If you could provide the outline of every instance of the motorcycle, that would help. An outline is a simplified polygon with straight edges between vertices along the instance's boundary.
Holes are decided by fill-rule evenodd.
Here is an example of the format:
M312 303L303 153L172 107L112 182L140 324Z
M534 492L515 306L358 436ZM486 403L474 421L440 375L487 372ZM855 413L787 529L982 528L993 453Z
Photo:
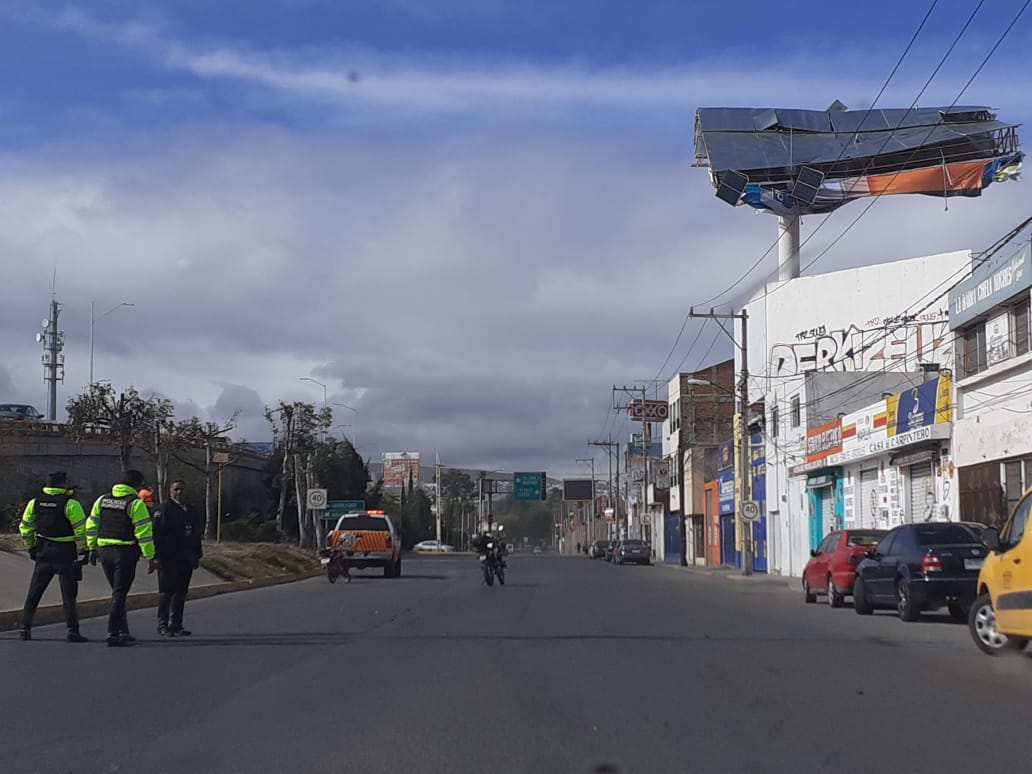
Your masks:
M490 539L484 545L484 549L480 556L481 566L485 582L489 586L493 586L494 578L497 577L500 586L505 584L505 564L503 556L504 552L502 544L496 539Z
M329 546L320 550L321 563L326 569L327 577L330 584L335 583L338 578L342 576L350 583L351 577L344 550L352 546L353 536L348 535L335 546ZM351 541L346 539L351 537Z

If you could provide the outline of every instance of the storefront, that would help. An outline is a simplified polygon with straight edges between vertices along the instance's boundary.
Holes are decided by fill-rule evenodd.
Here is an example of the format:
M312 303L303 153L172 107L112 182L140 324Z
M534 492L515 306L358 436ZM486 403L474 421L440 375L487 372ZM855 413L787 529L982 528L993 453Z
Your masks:
M810 429L807 433L806 443L807 461L790 469L790 477L805 477L805 487L809 526L809 547L815 550L828 532L841 526L844 521L844 512L841 469L832 463L832 459L842 451L842 423L840 418L832 422Z
M752 499L758 503L761 516L758 521L752 523L752 536L754 549L753 568L755 572L768 572L767 524L766 507L766 463L765 448L762 433L753 432L751 438Z
M952 383L949 375L943 374L906 391L896 394L842 417L842 447L824 461L842 467L843 527L889 529L903 523L950 519L949 503L951 486L950 457Z
M717 479L718 486L720 553L720 563L726 565L738 565L735 516L735 484L734 449L733 442L728 441L721 444L719 449Z
M706 549L706 564L712 566L719 566L721 562L720 539L719 485L719 483L714 480L705 482L704 489L704 506L705 520L704 524Z

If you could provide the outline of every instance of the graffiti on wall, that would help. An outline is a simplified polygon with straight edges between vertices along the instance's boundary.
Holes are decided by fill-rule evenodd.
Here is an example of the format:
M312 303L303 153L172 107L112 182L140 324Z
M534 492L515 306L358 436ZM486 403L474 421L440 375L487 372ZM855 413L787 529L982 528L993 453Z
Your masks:
M938 363L942 368L952 368L953 355L946 309L919 315L902 315L866 320L863 326L855 324L837 329L821 325L798 332L794 341L774 344L770 350L768 361L769 374L773 376L793 376L812 371L874 371L893 367L901 361Z

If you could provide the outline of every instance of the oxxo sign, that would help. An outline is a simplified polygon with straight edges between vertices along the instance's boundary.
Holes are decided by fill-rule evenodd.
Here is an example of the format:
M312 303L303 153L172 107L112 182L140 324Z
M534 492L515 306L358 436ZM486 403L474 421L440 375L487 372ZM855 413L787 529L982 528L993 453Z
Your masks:
M644 411L642 410L642 400L633 400L629 408L629 415L632 420L636 421L653 422L657 423L666 421L669 416L669 406L667 402L656 400L648 400L644 401Z

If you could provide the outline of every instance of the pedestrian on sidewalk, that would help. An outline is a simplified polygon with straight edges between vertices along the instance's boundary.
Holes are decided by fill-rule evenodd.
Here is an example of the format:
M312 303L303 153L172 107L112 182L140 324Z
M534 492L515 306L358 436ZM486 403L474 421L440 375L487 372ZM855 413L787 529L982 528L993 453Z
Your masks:
M155 544L161 563L158 573L159 594L157 631L159 635L173 637L190 636L191 632L183 627L184 607L193 570L198 569L202 555L202 538L204 531L204 518L199 509L189 504L184 500L186 489L183 480L175 480L170 484L169 495L170 499L159 507L154 516L154 532Z
M98 558L112 590L112 601L109 615L107 645L111 647L130 646L136 640L129 632L127 621L126 599L135 578L137 563L141 554L148 559L148 573L152 572L160 566L155 556L152 519L145 503L139 497L139 490L145 479L139 470L127 470L123 476L121 482L114 485L110 494L98 498L93 505L86 527L87 546L90 550L90 563L96 565Z
M48 474L40 495L29 501L23 513L19 528L23 542L35 564L22 614L20 636L22 640L30 640L33 621L40 601L54 576L58 575L67 630L66 640L71 643L82 643L88 640L79 633L77 606L78 581L82 579L82 561L85 557L86 546L85 527L86 517L82 506L74 496L74 488L68 484L66 472L58 471Z

